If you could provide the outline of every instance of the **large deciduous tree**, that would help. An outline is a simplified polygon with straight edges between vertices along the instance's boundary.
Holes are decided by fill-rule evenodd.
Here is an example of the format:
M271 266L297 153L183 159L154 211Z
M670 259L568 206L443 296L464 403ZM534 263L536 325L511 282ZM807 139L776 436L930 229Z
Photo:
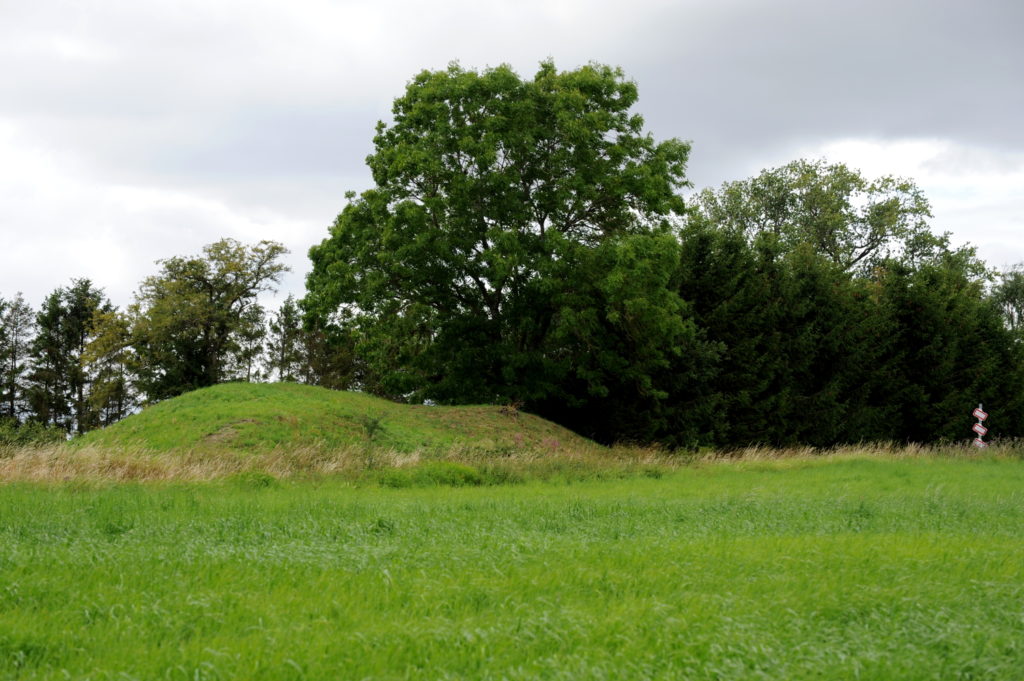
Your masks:
M682 187L689 145L676 139L656 143L632 108L637 98L636 86L618 70L598 64L560 73L551 62L543 62L533 79L522 79L507 65L475 72L452 64L447 70L419 73L393 105L393 122L378 124L373 153L367 158L376 186L351 200L330 229L330 236L309 251L313 264L303 305L310 321L356 342L358 383L386 396L457 402L521 401L529 404L557 398L574 381L599 394L607 388L597 382L611 370L575 360L583 336L558 331L578 303L588 307L601 297L592 278L599 263L621 269L629 258L659 262L646 252L663 244L667 219L684 208L677 191ZM680 332L675 322L653 321L660 316L613 295L605 301L614 307L596 310L597 324L633 328L649 323L671 336ZM629 363L631 373L643 373L663 364L649 343L635 335L645 356ZM631 375L629 382L651 395L660 394L650 376ZM673 314L680 303L669 295L653 297ZM618 257L606 249L628 237L634 239Z
M951 251L948 237L928 230L929 204L912 181L889 177L869 180L844 165L802 160L699 195L687 212L680 197L689 147L678 140L655 143L632 110L637 90L617 70L594 65L562 73L546 62L531 81L503 67L471 72L457 66L418 75L395 102L393 122L379 124L369 162L376 186L349 201L323 242L309 251L313 265L302 306L309 338L320 341L306 359L340 357L338 377L371 392L414 401L516 403L602 441L657 441L670 446L809 443L822 446L865 439L960 438L966 404L1000 404L1000 435L1020 435L1023 345L1008 330L1020 321L1016 279L1009 276L991 299L986 294L987 271L968 248Z
M993 298L1001 310L1006 326L1020 339L1024 340L1024 264L1019 264L1000 274L999 281L993 291Z
M133 382L133 369L136 364L136 356L131 347L131 318L125 313L116 309L99 310L93 319L93 333L82 359L87 367L92 381L89 398L98 425L103 426L109 425L125 417L138 407L139 393Z
M927 225L930 207L921 190L910 180L888 176L870 180L841 163L829 164L824 161L797 160L778 168L768 169L750 179L726 183L719 191L705 190L695 200L694 218L707 221L719 228L740 232L752 240L759 233L773 234L789 249L805 242L844 270L867 269L877 261L896 255L912 260L920 259L945 245L945 239L930 232Z
M250 246L231 239L224 239L204 247L202 255L174 257L159 261L161 272L144 280L127 312L127 323L111 323L108 327L115 337L121 332L121 342L107 338L107 352L114 352L118 347L131 349L130 361L137 385L150 401L171 397L193 389L212 385L229 378L231 371L253 371L249 358L238 357L253 349L252 332L259 294L272 289L287 268L277 260L287 252L281 244L265 241Z

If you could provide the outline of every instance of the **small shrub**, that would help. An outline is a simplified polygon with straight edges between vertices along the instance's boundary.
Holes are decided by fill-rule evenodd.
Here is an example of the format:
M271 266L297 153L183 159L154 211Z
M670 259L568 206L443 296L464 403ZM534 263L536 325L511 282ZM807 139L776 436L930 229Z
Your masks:
M54 444L66 441L66 435L63 429L56 426L42 424L34 422L20 423L10 418L0 420L0 446L34 446Z

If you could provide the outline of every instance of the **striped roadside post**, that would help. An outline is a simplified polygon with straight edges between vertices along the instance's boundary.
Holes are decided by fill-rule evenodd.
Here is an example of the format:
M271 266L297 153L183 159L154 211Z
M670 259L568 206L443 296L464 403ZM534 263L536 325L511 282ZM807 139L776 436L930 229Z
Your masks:
M978 406L972 413L973 416L978 419L977 423L972 426L972 430L977 434L973 442L974 446L980 448L984 448L988 446L986 442L982 438L989 430L982 424L985 419L987 419L988 414L983 411L981 402Z

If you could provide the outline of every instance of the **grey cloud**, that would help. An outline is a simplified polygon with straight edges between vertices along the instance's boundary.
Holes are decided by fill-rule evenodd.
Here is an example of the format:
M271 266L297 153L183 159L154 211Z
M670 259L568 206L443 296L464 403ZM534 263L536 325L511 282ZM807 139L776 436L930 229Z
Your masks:
M387 113L383 103L400 93L405 81L420 68L438 68L453 57L472 67L509 61L528 73L542 57L554 55L566 69L591 59L619 64L642 85L639 110L658 133L686 138L728 159L754 150L843 135L952 137L989 146L1024 145L1024 128L1017 123L1024 104L1024 45L1024 4L1006 1L972 2L834 2L788 1L655 4L618 15L612 4L568 6L561 18L556 8L539 2L513 11L504 3L434 5L431 11L395 2L383 14L395 22L390 44L360 49L344 46L359 37L360 26L343 24L366 14L355 11L335 13L337 41L303 38L308 25L270 25L275 13L234 16L230 10L179 10L165 4L154 14L138 5L98 5L98 11L77 10L87 40L111 45L111 56L69 61L48 54L36 57L28 68L0 77L1 114L33 117L38 126L57 115L72 121L61 142L85 144L94 160L144 175L178 167L182 172L324 172L333 159L345 173L362 164L375 119ZM331 7L367 7L349 3Z
M310 1L260 4L241 0L157 2L106 0L75 4L39 1L5 4L0 29L0 122L13 121L25 145L52 150L79 164L91 182L168 189L216 199L240 216L270 214L305 225L299 232L282 236L297 254L324 236L348 189L363 190L371 182L363 160L370 151L374 125L415 72L457 59L470 68L509 62L526 76L548 55L563 69L594 61L620 65L641 87L638 107L656 138L677 137L694 141L689 174L697 188L747 176L764 164L789 161L799 150L841 138L938 138L985 150L980 156L934 159L934 163L962 169L992 160L989 153L1024 154L1024 40L1024 4L1014 0L924 1L733 0L670 2L639 0L635 3L533 0L514 3L458 0L443 3ZM123 247L139 253L182 214L149 214L150 224L108 226L133 233ZM231 231L209 217L207 243ZM58 239L69 228L54 224L48 236Z
M804 2L734 4L715 14L695 14L684 6L667 11L652 22L650 34L637 50L621 56L641 86L641 108L654 128L695 140L696 147L712 147L732 165L734 157L805 143L846 136L950 138L995 148L1024 147L1024 127L1019 124L1024 99L1024 47L1024 5L1014 2Z
M922 168L929 171L956 175L985 174L1007 174L1024 171L1024 153L1005 153L993 152L985 153L976 149L958 147L944 150L922 164Z

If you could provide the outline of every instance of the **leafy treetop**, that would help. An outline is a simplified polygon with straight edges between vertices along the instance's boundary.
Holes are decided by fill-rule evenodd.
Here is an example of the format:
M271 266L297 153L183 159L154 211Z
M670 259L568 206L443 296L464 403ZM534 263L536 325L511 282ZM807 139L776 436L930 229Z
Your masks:
M684 173L690 145L675 139L657 142L643 130L643 118L631 112L638 90L618 69L595 64L560 73L551 62L543 62L532 80L522 79L508 65L475 72L453 64L445 70L420 72L393 105L393 123L379 123L369 164L376 186L351 200L330 229L330 237L310 250L313 267L302 306L321 325L333 320L364 340L364 385L391 396L407 395L427 383L471 381L480 391L453 387L447 394L486 400L513 398L503 386L521 385L527 373L536 377L537 386L523 390L530 395L547 390L539 385L555 368L546 364L551 355L542 351L557 321L557 293L573 287L583 268L570 271L588 249L629 234L642 234L666 225L668 216L684 211L678 189L686 185ZM461 378L452 363L455 344L478 358Z

